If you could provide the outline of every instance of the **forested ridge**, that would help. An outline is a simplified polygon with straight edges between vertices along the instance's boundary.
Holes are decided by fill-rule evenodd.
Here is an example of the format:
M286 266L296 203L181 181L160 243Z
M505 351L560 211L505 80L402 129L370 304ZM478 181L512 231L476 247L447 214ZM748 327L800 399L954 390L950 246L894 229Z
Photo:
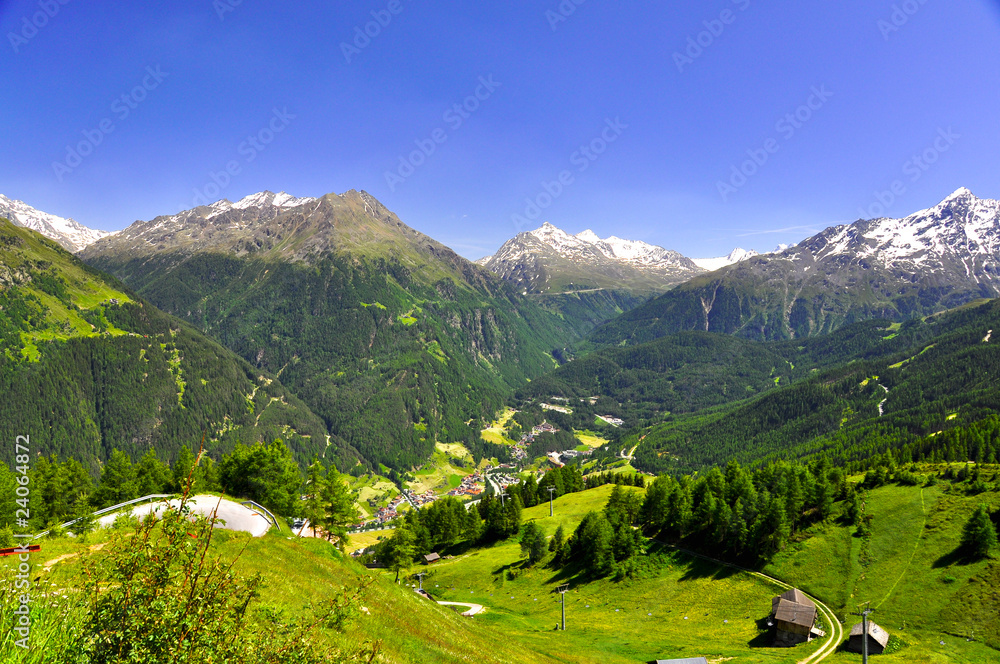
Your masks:
M1000 350L989 331L1000 328L1000 305L994 302L899 326L873 321L855 327L845 346L824 338L803 343L798 358L816 362L828 348L840 363L823 371L813 366L809 377L750 400L684 416L631 435L622 442L627 445L643 439L636 453L636 466L652 471L693 470L735 459L748 464L767 459L794 458L824 452L837 464L850 464L955 427L974 423L1000 411L1000 394L995 387L1000 376ZM884 349L871 342L879 334L885 343Z
M136 461L151 448L166 460L174 460L183 445L194 445L204 436L208 450L218 455L228 452L240 441L247 443L284 438L303 462L327 449L325 424L268 373L255 368L190 326L155 309L115 280L80 262L59 246L26 229L15 227L4 220L0 229L0 273L6 275L0 289L0 335L4 347L0 362L0 431L11 441L16 435L31 435L39 452L78 459L93 476L116 448ZM357 455L335 439L330 457L352 466Z
M150 262L140 293L165 310L195 324L255 366L277 375L323 419L331 432L349 442L371 462L406 471L426 461L436 440L477 445L480 425L500 409L513 388L555 366L551 351L567 341L556 317L516 295L510 286L491 277L476 287L450 278L427 284L396 259L327 254L307 264L199 253L179 263L166 256ZM131 265L118 270L132 275L137 266Z

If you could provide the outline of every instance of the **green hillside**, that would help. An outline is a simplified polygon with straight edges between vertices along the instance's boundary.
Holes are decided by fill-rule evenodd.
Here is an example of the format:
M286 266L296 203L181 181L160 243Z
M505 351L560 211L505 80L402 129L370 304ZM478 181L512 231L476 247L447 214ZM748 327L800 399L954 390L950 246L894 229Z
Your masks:
M41 452L79 459L94 472L115 447L137 459L151 447L164 459L173 459L183 445L196 446L204 433L208 449L214 453L228 452L239 439L246 443L283 437L303 460L327 449L325 424L282 385L184 323L155 309L114 279L91 268L37 233L0 220L0 335L4 351L0 361L0 388L6 397L0 403L0 431L10 439L18 435L30 435ZM346 446L337 442L333 452L350 459Z
M377 578L360 566L342 557L332 544L316 539L286 539L287 529L258 539L220 531L214 534L209 556L226 563L239 559L232 572L241 580L261 575L263 583L251 610L252 624L265 628L272 620L306 621L314 609L339 597L343 588L353 598L346 604L348 621L338 630L335 625L320 627L315 638L322 651L341 650L346 657L322 661L348 661L347 656L363 651L378 650L375 662L446 663L472 660L492 664L519 662L545 664L556 661L476 620L470 620L445 607L441 607L388 580ZM32 576L37 593L32 626L33 648L26 653L13 645L12 625L16 596L11 593L17 558L0 558L0 658L3 662L76 664L63 649L72 630L79 631L83 624L84 570L88 564L109 563L114 540L130 537L127 531L97 531L84 542L70 538L45 539L41 551L31 555ZM199 661L209 662L208 652L201 652Z
M1000 643L1000 601L995 590L1000 582L1000 566L995 558L971 562L957 551L963 526L977 505L985 503L995 511L1000 507L1000 490L976 494L961 486L942 481L932 486L888 486L872 490L865 499L866 513L873 516L871 535L867 537L857 537L852 526L830 523L817 525L804 534L803 539L777 555L764 570L822 599L851 625L859 619L850 615L863 602L870 602L875 612L871 618L906 644L898 653L881 658L888 662L988 662L997 660ZM857 656L839 652L830 662L857 661Z
M707 656L710 661L776 662L799 661L818 650L826 638L791 650L771 647L754 622L770 613L770 599L785 588L754 574L652 544L636 577L622 581L571 578L545 563L528 568L516 540L481 549L474 549L428 568L423 586L441 600L482 603L487 608L480 620L528 645L535 651L572 662L634 662L666 657ZM944 481L929 487L888 486L865 493L865 514L873 516L871 536L854 537L855 528L832 519L802 532L762 570L765 574L808 592L832 609L848 630L857 619L849 614L869 599L877 610L872 618L894 635L894 653L881 656L879 661L896 662L984 664L995 660L1000 643L996 589L1000 568L994 558L971 562L956 552L964 523L979 502L1000 509L1000 491L972 494L966 485ZM554 503L555 517L549 517L547 504L523 510L524 521L536 521L550 537L560 525L569 533L588 511L601 509L612 491L610 486L559 497ZM567 598L567 632L554 631L561 618L556 586L572 581ZM857 662L859 656L844 651L841 644L825 662Z
M828 451L837 463L855 461L957 426L970 424L1000 411L993 386L1000 375L1000 351L990 330L1000 330L1000 301L991 301L903 324L867 320L826 335L798 341L761 343L705 333L683 333L635 347L601 350L566 365L523 389L519 395L535 404L554 395L598 399L594 405L580 404L573 415L546 414L563 426L586 427L582 420L602 411L624 418L629 426L657 423L649 429L636 429L620 438L612 452L637 446L635 466L653 472L694 470L735 459L744 463Z

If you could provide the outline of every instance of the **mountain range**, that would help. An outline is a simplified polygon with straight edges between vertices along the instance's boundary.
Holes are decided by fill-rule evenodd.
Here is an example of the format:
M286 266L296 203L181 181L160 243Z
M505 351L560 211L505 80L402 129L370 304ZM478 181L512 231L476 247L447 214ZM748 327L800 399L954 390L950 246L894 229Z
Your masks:
M152 448L163 459L174 459L184 444L195 451L204 437L206 449L216 457L231 450L238 440L247 443L284 438L300 462L308 462L314 454L324 454L342 461L359 457L335 437L332 442L322 421L270 374L252 366L189 325L155 308L119 281L84 264L56 243L29 229L0 218L0 388L0 431L6 436L28 435L45 454L77 459L95 473L115 448L136 459Z
M113 234L107 231L91 229L82 225L75 221L40 211L19 200L13 200L0 193L0 217L8 219L16 225L32 229L57 242L70 252L76 252L95 241Z
M303 398L333 434L357 449L373 464L404 470L420 465L433 451L435 442L463 442L480 454L478 421L491 417L514 388L556 366L551 352L580 338L567 322L518 293L512 285L406 225L368 193L355 191L301 199L266 191L234 203L226 201L136 223L117 234L89 245L79 256L91 265L116 276L159 308L196 326L257 368L274 375Z
M85 378L80 353L113 354L118 367L157 356L157 394L177 393L179 408L154 416L132 397L126 415L105 413L106 397L63 419L97 424L83 446L101 459L115 446L137 452L150 444L168 455L203 429L210 432L210 445L227 446L234 437L286 436L300 455L326 451L315 442L325 437L339 463L407 470L424 462L437 442L464 442L478 457L497 453L479 438L479 427L520 388L525 396L567 384L576 396L611 385L633 391L627 399L651 415L728 402L732 371L741 372L753 392L768 392L780 354L739 361L750 352L745 344L680 337L649 348L583 358L541 381L556 365L600 347L636 346L687 331L720 333L750 340L782 340L825 335L859 321L878 318L901 322L998 295L1000 204L960 189L939 204L901 219L873 219L832 227L795 245L766 255L738 250L724 258L692 260L663 247L585 232L572 236L549 224L512 239L479 266L406 225L371 195L358 191L303 198L265 192L137 222L117 233L91 232L4 198L8 210L25 228L9 225L0 274L4 298L5 374L9 389L27 394L23 382L49 372L88 396L116 382L104 370ZM224 384L232 402L265 399L284 415L251 420L224 409L208 409L201 387ZM32 224L62 243L88 244L75 257L26 230ZM186 364L215 354L224 381ZM681 366L706 348L712 368L689 370ZM72 370L60 368L68 351L75 358ZM39 410L39 426L57 426ZM160 337L157 350L139 340Z
M638 344L681 330L701 330L739 335L754 339L786 339L825 333L855 321L878 318L900 321L945 310L979 298L995 298L1000 292L1000 201L978 198L962 187L935 206L900 219L880 218L831 227L779 253L756 256L710 273L698 275L679 286L595 330L590 339L597 345Z

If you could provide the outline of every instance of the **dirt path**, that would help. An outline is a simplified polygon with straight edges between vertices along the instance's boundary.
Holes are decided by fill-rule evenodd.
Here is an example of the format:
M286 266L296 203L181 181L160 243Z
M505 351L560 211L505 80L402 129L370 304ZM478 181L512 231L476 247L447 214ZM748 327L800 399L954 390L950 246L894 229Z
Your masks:
M460 613L464 616L473 616L484 611L483 605L471 603L453 602L438 601L437 604L445 606L462 606L467 607L467 611Z

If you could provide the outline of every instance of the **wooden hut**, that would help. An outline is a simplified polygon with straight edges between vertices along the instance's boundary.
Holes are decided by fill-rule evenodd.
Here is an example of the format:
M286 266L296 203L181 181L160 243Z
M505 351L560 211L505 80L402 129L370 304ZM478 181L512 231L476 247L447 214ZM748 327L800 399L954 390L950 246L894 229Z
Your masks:
M429 565L439 561L441 557L438 553L434 552L424 556L425 563Z
M772 599L772 616L774 625L776 629L775 645L786 646L792 646L809 641L813 635L817 611L816 605L797 589L792 589Z
M870 620L867 622L868 630L868 650L869 654L882 654L886 648L890 635L882 628ZM850 633L847 649L853 652L859 653L863 652L863 623L858 623L853 626Z

